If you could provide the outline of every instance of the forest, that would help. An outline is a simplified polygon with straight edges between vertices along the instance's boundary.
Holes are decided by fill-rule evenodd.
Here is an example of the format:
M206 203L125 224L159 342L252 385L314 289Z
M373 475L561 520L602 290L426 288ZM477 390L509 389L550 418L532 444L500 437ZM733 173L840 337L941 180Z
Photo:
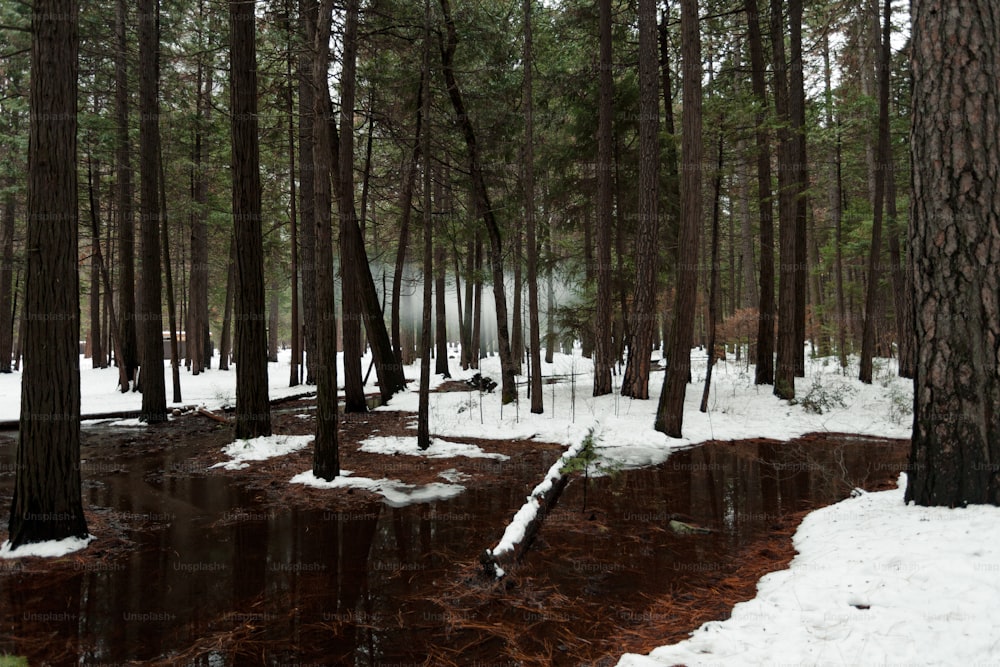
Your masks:
M319 500L322 490L357 488L395 509L432 501L445 509L464 476L504 494L536 477L515 466L488 482L465 469L425 469L416 491L366 455L517 459L543 477L496 547L478 557L485 579L498 581L525 559L546 517L562 532L560 494L588 509L588 489L613 505L620 471L669 465L668 450L705 441L809 437L819 431L882 439L868 461L838 440L835 466L847 485L810 502L829 505L857 487L896 488L885 470L902 471L901 494L919 506L1000 505L1000 189L998 183L1000 16L990 0L839 0L95 0L0 0L0 381L11 377L11 446L0 463L0 500L10 503L8 553L50 541L100 539L95 524L114 538L99 554L125 554L129 519L94 512L115 502L88 487L87 459L105 461L93 474L138 466L94 448L100 438L131 447L127 430L94 421L135 418L152 452L182 446L187 461L156 464L163 479L223 466L251 490L269 483L266 519L287 502L302 512L354 512L358 499ZM752 466L807 466L786 451L718 465L753 472L765 509L791 492ZM488 638L450 664L488 655L497 640L467 607L434 612ZM662 514L675 534L713 536L693 511ZM379 521L347 524L372 551L385 537ZM306 468L291 480L275 462L243 470L280 452ZM507 658L533 654L513 634L504 638ZM351 647L377 665L397 655L359 646ZM30 650L0 633L0 656ZM213 661L197 641L179 659ZM731 499L713 477L692 483ZM371 592L365 586L335 604L358 604ZM144 659L179 657L166 644ZM514 448L490 453L505 430ZM521 502L493 499L505 515ZM271 661L306 656L289 648ZM450 604L472 604L464 588ZM358 634L368 624L342 616ZM648 637L627 649L650 651Z

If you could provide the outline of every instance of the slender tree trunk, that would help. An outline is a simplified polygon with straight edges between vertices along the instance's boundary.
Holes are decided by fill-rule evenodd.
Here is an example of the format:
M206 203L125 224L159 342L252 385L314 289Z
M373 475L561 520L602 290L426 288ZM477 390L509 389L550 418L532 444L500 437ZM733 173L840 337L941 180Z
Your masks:
M657 38L656 0L640 0L639 10L640 158L639 206L639 225L635 237L635 249L636 271L630 352L621 391L622 395L640 399L649 399L648 386L657 308L656 295L659 225L659 171L660 151L658 138L659 130L659 110L657 86L658 67L656 42Z
M98 259L100 240L100 221L99 201L95 190L100 191L99 182L95 184L97 177L94 172L92 155L88 153L87 160L88 193L89 207L92 222L91 249L90 304L90 311L91 329L90 333L92 368L105 368L107 365L102 346L100 307L101 290L100 285L100 265Z
M13 292L14 272L14 247L16 204L13 192L9 189L4 196L2 214L2 241L0 241L0 294L0 373L10 373L14 338L14 296ZM12 185L13 176L6 180L8 187Z
M473 258L473 275L475 275L472 336L470 347L470 364L473 369L479 369L479 361L482 356L481 351L482 329L482 298L483 284L482 275L483 259L482 255L483 245L479 232L476 231Z
M316 365L318 356L316 338L319 325L316 306L316 231L314 153L313 137L314 133L314 110L316 93L314 89L314 68L318 66L315 59L315 35L318 6L316 0L299 0L299 19L302 44L298 62L299 199L302 297L302 344L305 357L305 380L307 384L316 384Z
M316 304L318 312L316 347L317 357L317 424L314 444L313 475L329 481L340 475L338 430L337 377L337 350L332 240L331 179L334 175L330 123L325 122L329 107L329 95L327 76L332 15L332 0L320 0L318 19L316 25L314 46L316 57L313 70L314 103L313 150L315 209L316 271Z
M774 241L770 151L768 134L766 125L767 109L764 56L757 0L746 0L753 94L757 105L755 142L757 154L757 194L759 213L760 243L759 310L757 334L756 353L751 353L751 358L756 359L755 381L757 385L774 383L775 317L774 284Z
M129 4L126 0L117 0L115 24L115 86L116 150L115 154L117 215L118 219L119 262L120 266L118 292L120 320L116 324L121 332L122 346L116 363L124 366L126 382L119 387L123 393L130 389L129 383L136 381L136 370L139 364L136 321L135 234L135 223L133 211L131 178L132 174L131 160L132 147L129 136L128 46L126 36L126 24Z
M235 439L248 439L271 435L271 427L267 365L267 337L265 315L265 295L257 111L257 79L255 45L255 5L241 0L229 0L230 29L230 94L232 118L232 158L234 237L236 248L236 267L238 286L235 303L236 325L235 348L237 364Z
M676 131L673 108L674 102L670 64L670 55L669 34L667 24L669 20L669 2L658 26L658 37L660 58L661 84L664 106L664 130L667 137L664 147L663 163L665 168L664 191L664 217L666 224L665 240L668 259L672 267L676 266L678 259L678 244L680 212L680 183L678 171L678 146L674 136Z
M168 229L168 220L165 189L165 177L161 152L158 158L160 203L164 274L168 312L168 320L170 344L170 354L172 385L172 401L179 404L182 400L179 370L180 358L176 312Z
M417 92L415 107L414 144L406 169L400 201L401 218L393 278L391 311L390 316L391 336L394 355L401 365L403 362L401 339L401 314L402 282L406 266L406 255L412 211L412 203L418 164L420 157L422 115L423 73L421 73L421 81Z
M547 241L548 268L546 272L547 288L547 295L546 303L547 307L546 322L546 346L545 361L550 364L553 363L556 340L555 321L555 312L556 304L554 282L553 258L554 256L552 245L552 231L551 224L548 231Z
M911 112L912 220L910 236L914 282L917 353L912 446L905 499L921 505L963 506L981 503L1000 504L1000 364L996 363L1000 328L1000 185L997 180L1000 128L1000 80L995 76L1000 65L1000 9L991 0L968 0L957 10L954 4L940 0L914 0L911 9L911 70L913 85ZM968 117L962 122L954 122L956 103Z
M655 428L671 437L681 438L685 390L690 374L690 354L694 323L693 319L696 301L698 232L702 213L701 184L702 134L702 88L701 43L698 22L698 0L681 0L681 20L683 71L683 126L681 200L683 212L679 240L679 252L683 253L686 261L678 265L677 287L674 311L674 335L669 347L667 370L656 416Z
M291 356L289 382L290 387L299 385L301 381L302 350L301 319L299 307L299 260L297 190L296 178L295 109L293 84L296 80L293 76L293 67L294 57L293 46L295 38L294 28L291 20L292 12L292 0L286 0L285 15L288 45L286 65L286 73L287 85L285 89L286 116L288 127L289 198L291 297L291 315L290 338Z
M702 413L707 412L712 378L712 373L716 359L715 349L718 312L718 298L719 278L718 273L719 251L719 226L723 160L723 137L721 131L718 140L718 156L713 191L713 208L711 228L711 246L710 283L708 300L709 304L707 350L707 362L706 373L700 407Z
M433 258L433 230L431 188L432 184L430 154L430 131L428 126L421 137L423 161L422 169L423 275L422 321L420 352L421 363L420 368L417 447L423 451L430 446L429 419L429 396L432 312ZM422 116L429 118L431 106L430 89L431 76L430 67L430 23L431 17L430 0L424 0L424 21L422 75L424 86L422 98Z
M268 301L267 350L267 361L275 364L278 360L279 338L278 331L280 324L280 288L277 284L272 284Z
M538 248L536 214L534 156L534 139L533 69L534 65L532 25L532 0L523 0L522 5L524 26L522 59L524 70L522 85L522 95L525 118L524 148L523 152L524 172L525 221L526 229L529 332L529 363L531 404L530 411L535 414L543 414L538 286Z
M141 0L139 4L140 104L140 207L142 242L142 338L141 373L142 403L140 419L151 424L167 421L163 357L162 295L160 265L161 252L159 239L161 219L159 181L159 104L158 95L159 65L158 61L159 39L159 17L158 0Z
M81 498L80 452L79 295L77 220L77 85L79 38L78 7L75 0L37 0L32 6L30 107L31 113L28 158L28 246L25 298L25 366L21 380L21 399L14 488L9 521L9 539L12 550L27 544L72 537L87 538L88 531Z
M450 99L463 133L467 149L477 212L483 218L490 243L490 258L497 323L497 333L502 379L501 386L503 403L510 403L516 399L515 370L511 352L506 295L504 291L503 248L501 236L484 178L475 131L466 109L455 73L453 60L458 41L457 33L451 13L450 0L440 0L446 26L446 41L441 51L443 69Z
M868 265L865 316L863 327L859 379L866 384L872 384L873 366L873 357L875 353L875 319L877 315L879 296L883 210L887 171L891 162L889 132L889 72L891 60L891 3L887 0L885 6L882 45L878 59L878 104L879 110L877 147L875 165L872 235Z
M442 175L439 170L437 180L435 184L435 203L438 219L434 224L437 239L434 243L433 267L435 278L434 296L435 314L435 374L441 375L445 378L450 378L447 341L446 286L446 266L447 258L445 242L445 217Z
M192 189L193 209L190 216L190 242L191 252L189 312L186 328L186 356L190 360L192 375L198 375L210 366L209 305L208 301L209 281L209 259L207 218L209 181L208 174L209 151L207 129L212 106L211 101L214 67L203 62L204 55L199 54L197 66L196 114L193 156L194 160ZM204 0L199 0L199 18L205 17ZM201 48L207 47L199 31L199 44Z
M792 141L791 154L793 158L791 163L794 198L794 230L795 238L794 261L794 354L795 376L805 377L805 331L806 297L808 271L807 238L808 191L809 187L806 136L805 113L804 70L802 50L802 30L803 0L788 0L789 13L790 57L788 68L789 98L788 106Z
M612 105L613 86L612 65L612 23L611 0L598 0L599 14L599 71L598 78L599 96L597 136L598 140L597 175L597 205L598 209L596 227L597 264L595 271L597 294L594 333L595 337L593 395L600 396L611 392L611 370L613 362L611 342L612 322L611 281L611 235L613 222L611 169L613 132L612 127L613 110Z
M229 370L229 364L232 351L231 339L233 302L236 289L236 277L235 242L231 236L227 272L226 290L223 313L223 323L220 335L220 353L219 370Z
M474 273L476 249L476 239L470 238L467 245L466 262L466 289L464 309L464 335L462 343L462 367L465 371L472 365L473 351L473 314L475 307L475 293L476 283Z

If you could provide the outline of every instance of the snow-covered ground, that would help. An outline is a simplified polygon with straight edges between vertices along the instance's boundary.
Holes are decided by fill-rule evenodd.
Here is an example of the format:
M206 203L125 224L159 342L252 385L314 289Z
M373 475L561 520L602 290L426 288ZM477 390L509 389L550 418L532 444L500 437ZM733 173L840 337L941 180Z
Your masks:
M708 623L683 642L654 651L650 656L624 655L619 664L625 667L684 664L916 664L997 665L1000 651L1000 508L976 507L954 510L905 506L901 489L858 496L808 515L794 538L799 554L788 569L762 578L756 599L738 605L728 621ZM706 358L704 352L692 350L694 383L688 386L682 439L670 439L652 428L663 375L654 372L648 402L618 396L591 397L592 364L577 354L556 356L553 364L542 364L543 376L556 381L543 387L544 414L532 415L521 385L522 403L501 407L499 395L474 391L431 394L430 423L432 434L452 438L533 438L576 447L593 428L601 455L627 468L664 462L672 450L705 441L763 437L789 439L810 432L843 432L903 438L911 434L912 383L896 377L892 363L876 360L876 382L866 386L857 381L857 361L843 373L834 359L808 359L806 379L797 381L798 403L776 400L770 388L753 385L753 368L729 359L716 365L707 413L698 412ZM394 481L353 478L348 474L329 484L307 472L291 481L325 487L358 486L382 493L391 505L445 499L462 492L459 476L423 488ZM82 360L82 404L84 413L140 409L141 395L117 393L115 369L93 370ZM233 403L236 373L212 370L196 378L182 372L183 403L216 409ZM0 419L17 419L20 375L0 375ZM288 352L269 368L271 397L292 395L310 388L288 388ZM414 442L371 439L368 448L418 455ZM409 390L378 410L417 410L418 399L415 382ZM447 446L459 455L484 455L481 449L436 441L428 456ZM495 356L482 361L482 373L500 381L499 360ZM270 443L242 447L247 451L279 453L291 445ZM453 358L451 366L454 379L470 378L474 371L461 371ZM419 377L417 365L406 369L407 378ZM823 412L806 410L805 397ZM374 372L367 390L376 392Z

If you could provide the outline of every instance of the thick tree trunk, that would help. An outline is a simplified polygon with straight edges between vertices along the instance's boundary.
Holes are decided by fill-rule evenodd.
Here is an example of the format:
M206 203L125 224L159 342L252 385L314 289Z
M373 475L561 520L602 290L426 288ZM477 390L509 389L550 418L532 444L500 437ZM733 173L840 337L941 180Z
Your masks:
M599 396L611 393L611 374L613 362L611 334L612 330L611 273L611 236L613 221L612 180L611 176L612 160L613 123L612 28L611 0L598 0L599 14L599 68L598 79L599 97L597 134L598 152L596 167L597 193L596 248L597 252L595 272L597 287L596 310L594 324L594 367L593 396Z
M911 148L913 212L911 239L917 348L913 433L906 500L922 505L963 506L979 502L1000 505L1000 368L997 355L1000 344L1000 233L1000 145L1000 79L995 75L1000 67L1000 8L991 0L966 0L960 10L945 0L914 0L911 8L912 42L911 74L913 83ZM963 122L954 122L957 108L963 116Z
M798 355L796 325L796 218L795 143L790 130L788 70L784 46L784 20L781 0L771 0L770 24L773 59L775 98L775 110L778 123L778 161L779 238L780 252L777 352L774 380L774 394L783 399L792 399L795 395L795 374Z
M767 109L764 56L757 0L746 0L753 95L757 105L755 142L757 154L757 194L759 214L760 246L759 309L756 350L750 357L756 360L755 381L757 385L774 383L775 317L774 284L774 243L770 153L768 133L766 125Z
M679 239L679 254L683 254L685 262L678 264L673 329L675 334L669 344L668 363L656 416L655 428L671 437L681 438L685 390L690 374L690 354L693 331L698 268L698 232L701 224L702 90L701 42L698 24L698 0L681 0L682 53L683 63L682 172L681 191L682 215Z
M317 420L313 459L313 474L328 481L340 475L338 431L336 312L332 245L331 178L334 174L332 163L333 156L330 123L326 122L329 106L329 93L327 79L333 0L320 0L313 46L315 54L312 83L315 91L313 102L313 151L312 162L314 175L316 302L318 314L316 338Z
M656 300L659 245L659 170L660 152L658 136L659 124L656 4L655 0L640 0L639 9L640 159L639 198L639 224L635 237L635 251L636 271L629 357L621 389L622 395L640 399L649 399L648 386L657 309Z
M140 419L152 424L167 421L162 336L162 309L160 228L161 220L159 182L159 104L158 95L159 65L158 61L159 39L159 19L158 0L142 0L139 4L139 29L140 79L139 94L140 116L140 208L142 243L141 304L142 336L141 374L142 402Z
M32 34L30 101L31 114L28 159L28 209L27 242L25 302L25 365L21 380L20 416L14 487L9 524L9 539L12 550L27 544L73 537L86 539L88 532L81 499L80 440L79 310L77 164L77 83L79 38L76 0L36 0L32 9Z
M497 333L502 379L501 386L503 403L510 403L516 399L515 370L511 352L506 294L504 290L503 245L499 226L496 219L484 178L475 131L464 104L454 68L454 55L458 41L457 33L451 13L450 0L440 0L445 19L446 39L441 51L443 69L450 99L463 133L467 149L477 213L484 221L490 245L490 258L497 323Z
M238 289L235 304L236 325L235 348L237 364L235 439L250 439L271 434L270 406L268 401L267 338L265 315L265 294L257 112L257 84L254 4L239 0L229 0L231 81L233 209Z
M136 315L135 238L135 223L133 211L131 175L132 177L131 158L132 148L129 137L128 45L126 35L126 24L129 5L126 0L117 0L115 23L115 87L116 149L115 153L116 185L116 206L118 217L119 267L118 298L120 320L115 324L119 328L122 346L116 363L124 366L126 382L119 387L123 393L130 389L129 383L136 381L136 370L139 366Z

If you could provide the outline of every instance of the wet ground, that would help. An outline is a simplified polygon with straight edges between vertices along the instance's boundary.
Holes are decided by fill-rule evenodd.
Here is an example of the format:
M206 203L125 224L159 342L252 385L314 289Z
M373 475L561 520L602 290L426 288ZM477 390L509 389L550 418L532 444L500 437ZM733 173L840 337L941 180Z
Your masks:
M284 481L310 467L308 451L234 472L205 469L231 437L228 428L197 415L158 429L86 427L82 469L91 531L102 537L86 550L55 561L0 561L0 654L27 655L32 664L378 665L407 664L612 664L623 650L647 650L669 638L680 638L706 619L725 618L735 600L750 597L763 571L782 567L791 555L790 537L803 511L844 498L854 486L879 488L895 478L906 458L906 445L900 441L827 435L787 442L714 443L675 454L660 467L590 480L584 507L582 478L571 481L528 556L498 585L485 584L476 575L477 554L497 541L506 522L560 452L555 446L532 442L476 441L483 449L511 454L508 463L476 458L435 460L358 454L356 440L376 429L383 435L402 430L413 416L376 413L345 422L344 468L423 484L452 469L464 473L468 491L449 501L392 509L365 492L290 490ZM0 439L0 506L8 507L12 486L13 438ZM292 411L276 418L276 431L307 433L313 426ZM712 532L682 536L670 529L670 519L699 524Z

